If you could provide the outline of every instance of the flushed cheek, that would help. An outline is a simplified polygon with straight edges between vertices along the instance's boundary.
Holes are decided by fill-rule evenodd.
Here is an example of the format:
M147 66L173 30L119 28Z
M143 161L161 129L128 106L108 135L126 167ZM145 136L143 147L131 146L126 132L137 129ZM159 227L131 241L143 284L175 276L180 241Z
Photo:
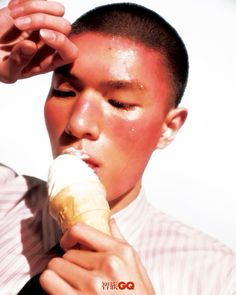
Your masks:
M141 116L135 120L126 120L119 118L113 118L106 123L109 127L108 131L113 142L113 144L120 154L127 158L127 160L133 159L138 160L137 157L142 161L146 162L152 152L155 148L157 144L158 140L160 136L161 122L147 120L149 119L145 116ZM133 152L133 157L128 158L127 154L132 155Z
M59 107L54 103L52 101L48 100L45 104L44 112L47 129L49 134L52 145L55 144L55 140L58 139L63 131L67 116L67 112L60 106Z
M154 134L154 126L152 123L144 121L127 121L121 120L116 119L110 120L106 132L107 137L112 144L106 151L109 159L107 168L101 178L107 189L108 195L108 199L111 200L118 196L123 194L135 186L141 179L143 172L154 149L155 149L158 136Z

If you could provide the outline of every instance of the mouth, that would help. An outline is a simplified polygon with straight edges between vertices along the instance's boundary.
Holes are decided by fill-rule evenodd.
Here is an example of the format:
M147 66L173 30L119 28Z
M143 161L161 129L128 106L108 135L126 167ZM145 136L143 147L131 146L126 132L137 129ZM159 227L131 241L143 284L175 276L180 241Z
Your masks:
M73 147L71 147L66 149L61 153L64 154L70 154L80 158L83 161L97 174L99 167L100 166L98 162L94 159L87 153L81 150L78 150Z
M93 160L89 158L90 159L83 159L85 160L81 159L97 174L99 167L99 165L93 161Z

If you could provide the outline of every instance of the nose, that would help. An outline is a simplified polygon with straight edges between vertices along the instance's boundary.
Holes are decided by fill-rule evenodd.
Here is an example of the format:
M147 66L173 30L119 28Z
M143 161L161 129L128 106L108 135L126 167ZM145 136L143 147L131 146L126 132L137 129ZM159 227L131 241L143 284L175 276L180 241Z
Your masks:
M96 91L90 90L85 90L81 93L80 93L78 97L75 101L72 107L65 130L66 133L75 137L79 139L86 138L91 140L95 140L99 138L102 119L102 112L100 95Z

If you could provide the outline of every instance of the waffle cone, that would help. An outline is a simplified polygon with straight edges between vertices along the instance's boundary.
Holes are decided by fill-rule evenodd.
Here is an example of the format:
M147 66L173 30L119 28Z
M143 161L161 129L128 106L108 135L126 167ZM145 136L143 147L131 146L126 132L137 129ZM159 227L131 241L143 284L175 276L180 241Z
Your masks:
M50 207L50 214L56 219L60 226L63 232L64 232L77 222L87 224L105 233L110 234L108 222L110 215L110 211L109 206L105 198L106 194L105 190L103 186L100 182L92 181L81 182L75 183L63 189L55 196L50 200L49 209Z

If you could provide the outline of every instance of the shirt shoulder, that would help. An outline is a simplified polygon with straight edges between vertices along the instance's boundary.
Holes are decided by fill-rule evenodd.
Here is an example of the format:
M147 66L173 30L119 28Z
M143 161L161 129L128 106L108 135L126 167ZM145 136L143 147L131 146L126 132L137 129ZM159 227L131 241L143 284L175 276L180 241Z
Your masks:
M168 215L163 212L159 211L151 205L149 203L149 216L144 230L148 232L153 232L156 237L161 237L170 243L165 244L165 248L169 248L167 247L178 249L206 250L219 251L230 254L235 255L235 252L226 245L215 238L207 234L184 223Z
M1 186L8 182L17 177L17 173L12 169L8 167L1 163L0 164L0 184Z
M216 239L173 218L149 205L147 218L139 239L140 243L139 247L140 253L148 270L150 270L150 276L155 284L155 289L161 294L170 294L223 295L233 295L236 290L236 255L234 251Z
M44 206L47 199L47 191L46 182L42 180L35 177L25 175L21 175L17 174L14 170L0 163L0 203L2 203L2 213L8 212L13 208L23 201L25 202L27 207L33 209L34 206L38 211ZM40 199L40 203L38 202ZM41 204L41 206L38 205Z
M42 180L32 176L22 175L20 175L15 171L11 168L1 163L0 164L0 184L2 188L5 185L10 185L15 182L25 182L27 185L28 189L47 185L46 184L46 182Z

